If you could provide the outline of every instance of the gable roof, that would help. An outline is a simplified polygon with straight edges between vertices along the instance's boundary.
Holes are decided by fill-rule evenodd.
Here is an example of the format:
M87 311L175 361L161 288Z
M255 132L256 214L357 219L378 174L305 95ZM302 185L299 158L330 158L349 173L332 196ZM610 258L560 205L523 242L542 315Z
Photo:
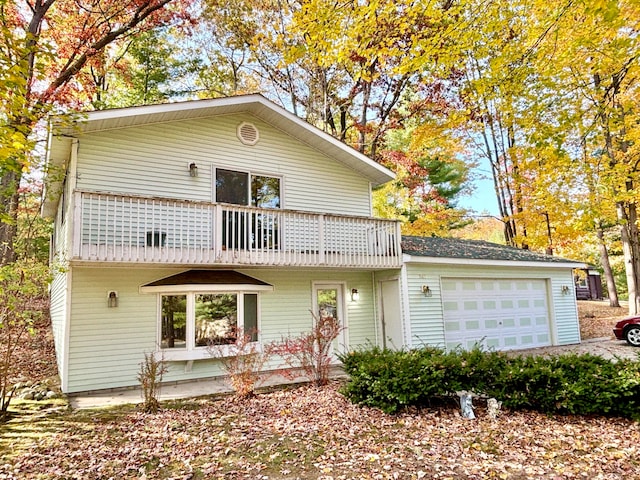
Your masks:
M465 263L488 264L525 264L534 263L542 265L559 267L582 268L584 263L513 247L484 241L468 240L453 238L406 236L402 236L402 251L408 258L404 261L428 263Z
M270 101L260 94L250 94L230 97L113 109L87 112L73 115L57 116L50 119L47 161L47 166L62 167L69 158L73 139L84 133L126 128L142 125L241 113L249 113L284 132L294 138L327 156L341 162L366 178L375 185L383 184L395 178L395 174L363 154ZM60 181L52 177L49 182L49 190L55 191L52 187Z

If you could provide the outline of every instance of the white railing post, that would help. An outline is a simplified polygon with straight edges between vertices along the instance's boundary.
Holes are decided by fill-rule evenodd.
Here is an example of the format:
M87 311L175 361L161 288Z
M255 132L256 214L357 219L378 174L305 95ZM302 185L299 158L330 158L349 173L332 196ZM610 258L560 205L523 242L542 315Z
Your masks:
M325 236L325 215L320 214L318 218L318 249L319 249L318 253L319 263L321 264L325 264L326 243Z
M222 207L220 204L216 204L212 212L213 214L212 224L213 226L213 244L212 246L215 252L214 258L217 262L221 259L222 253L223 238L222 229Z
M72 258L80 258L82 253L82 233L84 226L82 216L83 200L81 192L74 192L73 197L73 208L72 219L73 219L71 236L72 242Z

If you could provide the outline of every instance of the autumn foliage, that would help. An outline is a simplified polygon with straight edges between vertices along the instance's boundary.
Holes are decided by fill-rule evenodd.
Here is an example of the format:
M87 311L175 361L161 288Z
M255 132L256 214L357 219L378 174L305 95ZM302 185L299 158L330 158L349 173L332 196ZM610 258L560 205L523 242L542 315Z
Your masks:
M49 276L48 268L36 262L26 261L5 266L0 268L0 422L6 420L9 406L16 388L14 383L15 369L17 362L15 356L20 350L21 343L26 342L25 337L32 333L34 324L42 315L42 303L36 299L44 297Z
M336 318L329 316L319 316L312 313L313 319L313 326L310 332L293 337L284 337L279 341L270 344L265 348L269 355L279 356L284 361L286 368L281 372L287 377L305 376L313 381L318 386L326 385L329 381L330 369L334 360L332 354L333 343L344 329Z
M262 352L262 346L254 340L258 332L249 331L245 332L242 328L236 328L233 335L236 341L227 345L209 345L208 350L210 355L214 358L218 359L228 377L228 381L238 397L245 398L252 396L263 379L261 374L264 366L268 359L268 355Z

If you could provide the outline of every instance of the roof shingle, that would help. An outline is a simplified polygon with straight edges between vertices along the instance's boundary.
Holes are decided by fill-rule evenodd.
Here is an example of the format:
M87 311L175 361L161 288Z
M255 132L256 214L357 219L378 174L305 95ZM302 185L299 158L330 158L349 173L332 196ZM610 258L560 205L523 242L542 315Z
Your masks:
M483 260L518 261L554 263L582 263L575 261L522 249L483 241L436 237L402 236L402 252L412 256L427 257L452 258Z

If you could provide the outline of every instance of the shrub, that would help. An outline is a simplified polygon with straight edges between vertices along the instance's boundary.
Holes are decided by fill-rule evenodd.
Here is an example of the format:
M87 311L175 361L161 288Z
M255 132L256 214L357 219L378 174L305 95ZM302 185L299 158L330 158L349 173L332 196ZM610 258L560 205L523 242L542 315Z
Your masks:
M442 350L431 348L417 350L393 351L373 347L368 349L342 355L341 360L351 379L341 391L354 403L380 408L389 414L409 405L427 405L435 399L454 396L456 392L465 390L501 400L505 408L528 409L549 413L602 414L638 417L640 402L640 362L620 359L614 362L597 356L568 354L555 357L527 356L509 356L500 352L486 352L478 348L468 351L455 351L446 353Z
M276 355L281 357L288 368L282 372L292 378L299 376L306 376L319 386L326 385L329 380L329 376L332 360L332 343L344 329L336 318L329 316L317 316L312 313L313 325L311 332L302 334L296 337L284 337L279 341L274 342L268 345L265 351L270 355Z
M167 366L163 359L158 360L153 352L144 354L144 359L140 364L140 369L137 377L140 384L143 398L143 410L147 413L157 413L159 409L159 398L161 385L163 376L167 371Z
M50 273L48 267L37 262L29 260L23 260L0 267L0 421L7 420L9 406L15 392L14 379L14 356L25 336L33 332L33 323L42 312L37 300L45 294Z
M235 341L231 344L224 347L229 349L225 353L221 353L223 350L217 345L210 345L208 348L210 354L215 358L219 359L224 370L228 376L230 384L239 398L246 398L252 396L262 379L261 374L262 369L269 356L262 352L258 343L253 341L255 337L255 332L245 332L239 328L234 333Z

